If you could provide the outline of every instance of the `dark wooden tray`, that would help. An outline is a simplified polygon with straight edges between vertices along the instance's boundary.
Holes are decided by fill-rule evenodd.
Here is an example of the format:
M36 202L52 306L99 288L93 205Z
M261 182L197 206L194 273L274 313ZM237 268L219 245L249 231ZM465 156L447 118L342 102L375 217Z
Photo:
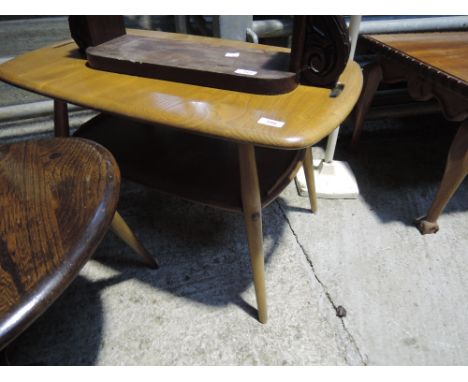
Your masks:
M128 34L113 39L94 47L89 47L86 52L89 64L92 68L127 74L217 88L260 94L280 94L292 91L298 84L295 73L289 71L290 54L285 52L274 52L256 49L248 49L244 43L237 46L180 40L157 35L149 37Z
M169 126L145 124L120 117L101 114L87 122L74 135L90 139L103 145L114 155L124 177L166 193L177 195L183 198L204 204L234 211L242 211L238 150L237 143L189 133ZM276 198L291 181L302 164L305 150L284 150L255 147L262 207L266 206Z

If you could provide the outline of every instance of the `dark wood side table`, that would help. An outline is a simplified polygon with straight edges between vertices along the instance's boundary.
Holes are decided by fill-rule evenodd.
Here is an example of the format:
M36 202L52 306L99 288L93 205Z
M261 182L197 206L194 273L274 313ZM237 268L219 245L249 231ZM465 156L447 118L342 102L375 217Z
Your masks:
M434 233L439 230L437 220L444 208L463 180L468 172L468 31L461 32L447 32L369 35L362 36L360 43L378 55L377 61L364 68L364 86L355 110L355 123L352 140L352 146L357 145L365 117L377 88L381 82L392 83L406 80L410 96L417 100L437 99L441 106L444 114L448 120L462 122L449 150L444 175L434 200L425 217L418 221L417 226L422 234Z
M104 112L78 130L78 135L98 140L112 151L122 169L123 175L162 191L176 194L191 200L243 212L244 216L258 308L259 319L263 324L267 319L262 223L262 207L273 201L293 178L300 166L304 164L309 184L311 204L315 209L311 146L331 133L349 114L360 94L362 83L361 70L356 63L350 61L340 78L344 90L335 98L328 89L300 85L289 93L278 95L252 94L114 73L92 69L79 55L75 42L67 41L22 55L0 66L0 79L16 86L56 99L57 132L68 134L66 103L72 103ZM175 41L197 42L234 49L238 48L289 53L289 49L212 38L150 31L127 31L135 34L157 36Z

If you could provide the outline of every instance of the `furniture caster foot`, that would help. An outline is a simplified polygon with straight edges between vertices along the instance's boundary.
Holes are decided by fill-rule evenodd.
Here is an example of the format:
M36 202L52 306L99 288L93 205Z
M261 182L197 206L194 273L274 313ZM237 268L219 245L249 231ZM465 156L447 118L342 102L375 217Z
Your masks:
M426 220L425 219L424 221L425 217L422 218L417 220L416 225L421 234L434 234L438 232L439 230L439 225L435 222L430 222Z

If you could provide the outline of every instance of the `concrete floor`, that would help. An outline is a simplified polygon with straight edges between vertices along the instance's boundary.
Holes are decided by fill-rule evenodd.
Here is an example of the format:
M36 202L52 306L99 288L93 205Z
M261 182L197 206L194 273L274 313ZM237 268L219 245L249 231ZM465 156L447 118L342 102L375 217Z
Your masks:
M269 318L265 326L255 320L255 299L242 217L164 195L130 182L123 182L119 210L149 250L159 258L162 266L156 271L142 267L131 251L111 233L107 234L94 256L59 300L35 323L7 348L6 355L12 365L461 365L468 363L468 326L466 318L468 295L468 181L464 182L440 219L441 230L435 235L422 236L413 225L414 218L424 214L431 202L443 169L445 156L457 125L447 123L440 116L368 122L358 154L345 150L350 131L342 127L336 158L348 160L356 175L362 195L356 200L319 200L319 211L315 216L309 212L308 198L298 197L293 182L263 214ZM335 308L341 305L347 310L346 318L337 317Z

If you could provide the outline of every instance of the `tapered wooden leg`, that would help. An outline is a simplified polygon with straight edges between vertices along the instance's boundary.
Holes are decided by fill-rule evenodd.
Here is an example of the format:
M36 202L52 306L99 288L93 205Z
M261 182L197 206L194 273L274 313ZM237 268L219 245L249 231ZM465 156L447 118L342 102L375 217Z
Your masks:
M116 211L113 219L111 223L111 228L115 234L119 237L136 252L143 257L149 266L155 268L159 268L159 264L149 253L138 240L119 213ZM69 137L69 123L67 103L60 100L54 100L54 135L57 137Z
M438 218L448 202L460 185L468 173L468 120L465 120L459 129L453 141L449 151L445 171L443 177L435 198L426 216L418 222L418 228L422 234L436 233L439 229L437 222Z
M351 144L351 148L356 148L362 131L363 123L380 82L382 81L383 75L382 69L379 63L374 63L364 67L363 74L364 82L360 97L355 107L354 118L354 126Z
M258 318L261 323L266 323L267 319L267 310L265 286L264 265L262 219L260 192L257 170L254 145L250 144L238 144L239 152L240 176L243 213L247 233L249 250L251 261L258 311Z
M111 223L111 228L114 233L135 251L135 252L143 257L148 265L153 268L159 268L159 264L156 259L152 256L148 252L139 241L123 219L117 211L116 211L113 219Z
M313 161L312 148L308 147L305 152L303 166L310 202L311 210L314 214L317 210L317 199L316 195L315 182L313 165Z
M54 100L54 133L55 137L69 137L69 127L68 110L67 103L59 100Z

